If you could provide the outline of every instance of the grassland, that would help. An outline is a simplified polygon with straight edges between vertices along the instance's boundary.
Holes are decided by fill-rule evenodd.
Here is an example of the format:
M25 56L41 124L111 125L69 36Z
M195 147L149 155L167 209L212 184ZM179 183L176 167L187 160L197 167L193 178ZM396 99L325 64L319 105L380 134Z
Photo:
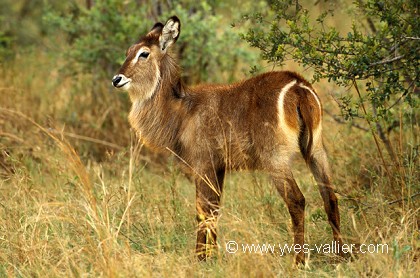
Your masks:
M219 223L219 247L213 259L205 263L197 262L194 254L195 240L195 189L173 161L151 153L137 144L125 119L129 108L127 98L110 89L109 79L92 84L90 76L66 77L59 72L63 61L52 53L31 51L18 55L14 60L2 63L0 89L0 276L19 277L99 277L141 277L145 276L172 277L192 276L235 277L251 276L344 277L418 277L420 272L419 255L419 200L420 180L418 150L419 142L419 127L414 125L400 127L391 137L400 159L398 163L385 158L386 166L379 158L371 133L338 123L327 115L324 120L325 143L329 151L342 218L342 230L346 243L387 244L389 248L385 253L355 253L350 260L342 260L330 254L311 252L305 267L295 268L292 255L244 253L228 254L224 245L231 240L241 243L292 244L291 222L285 205L262 173L232 173L227 176L221 217ZM315 182L302 161L297 160L295 170L295 175L306 198L306 242L312 245L332 242L332 236ZM330 92L338 89L327 83L316 84L326 109L337 113Z

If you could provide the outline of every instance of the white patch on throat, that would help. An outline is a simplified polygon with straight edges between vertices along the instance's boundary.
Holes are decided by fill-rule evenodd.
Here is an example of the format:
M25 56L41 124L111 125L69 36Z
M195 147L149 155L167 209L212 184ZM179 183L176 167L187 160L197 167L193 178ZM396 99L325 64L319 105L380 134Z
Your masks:
M130 114L134 115L138 115L140 113L141 109L143 106L144 102L139 100L135 100L137 101L133 102L132 107Z

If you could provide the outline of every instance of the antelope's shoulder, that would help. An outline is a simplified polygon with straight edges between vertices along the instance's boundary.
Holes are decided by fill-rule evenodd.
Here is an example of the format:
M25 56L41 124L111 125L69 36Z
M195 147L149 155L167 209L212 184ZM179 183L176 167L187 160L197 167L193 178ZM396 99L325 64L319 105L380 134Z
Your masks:
M192 95L199 96L216 94L220 94L222 93L231 91L232 87L232 84L219 84L203 83L201 84L195 85L189 88L189 93Z

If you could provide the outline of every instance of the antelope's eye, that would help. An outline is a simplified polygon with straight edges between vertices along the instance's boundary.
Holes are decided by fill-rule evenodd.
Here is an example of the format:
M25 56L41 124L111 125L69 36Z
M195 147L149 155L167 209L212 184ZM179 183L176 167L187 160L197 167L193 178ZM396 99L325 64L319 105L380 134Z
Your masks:
M145 52L147 51L140 53L139 58L144 58L145 59L149 56L149 52Z

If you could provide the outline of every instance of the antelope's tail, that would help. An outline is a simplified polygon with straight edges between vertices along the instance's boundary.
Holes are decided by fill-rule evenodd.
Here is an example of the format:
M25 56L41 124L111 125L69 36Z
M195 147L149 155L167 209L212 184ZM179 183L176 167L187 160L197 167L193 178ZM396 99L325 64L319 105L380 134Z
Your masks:
M297 107L297 111L299 118L300 125L299 132L298 140L300 151L306 162L309 163L311 157L314 144L314 140L319 138L314 138L314 134L315 130L321 125L321 115L322 115L320 102L318 97L312 89L305 87L300 87L299 98L299 102Z

